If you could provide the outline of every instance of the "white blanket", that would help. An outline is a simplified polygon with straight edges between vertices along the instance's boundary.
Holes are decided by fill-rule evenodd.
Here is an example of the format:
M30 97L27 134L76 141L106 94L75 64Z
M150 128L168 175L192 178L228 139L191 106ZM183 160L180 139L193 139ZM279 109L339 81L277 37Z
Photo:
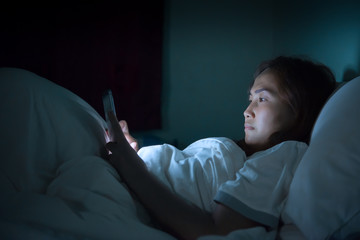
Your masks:
M183 150L179 150L173 146L167 144L142 148L138 153L147 165L148 169L152 172L165 184L176 193L180 193L183 197L195 204L199 207L208 211L213 211L215 204L213 200L215 195L221 184L229 180L234 180L236 176L236 172L243 166L246 159L246 155L232 140L225 138L206 138L195 142Z
M0 68L0 108L1 112L0 133L0 239L7 239L158 239L174 239L170 235L153 227L151 220L146 212L131 195L112 166L104 160L106 152L104 148L105 140L105 122L96 111L76 95L36 75L20 69ZM212 198L221 184L228 179L233 179L237 170L243 165L245 154L230 140L222 138L216 138L198 141L183 151L168 145L142 149L139 153L145 160L148 167L173 190L204 209L211 210L213 207ZM270 235L261 229L245 231L236 231L228 236L230 240L237 236L247 236L246 239L273 238L273 233Z
M1 113L0 126L0 193L0 239L31 239L48 239L55 238L72 239L76 238L91 239L173 239L170 235L151 227L146 214L133 199L120 180L119 176L112 166L104 160L105 154L105 122L95 110L77 96L66 90L36 75L20 69L6 69L0 69L0 107Z

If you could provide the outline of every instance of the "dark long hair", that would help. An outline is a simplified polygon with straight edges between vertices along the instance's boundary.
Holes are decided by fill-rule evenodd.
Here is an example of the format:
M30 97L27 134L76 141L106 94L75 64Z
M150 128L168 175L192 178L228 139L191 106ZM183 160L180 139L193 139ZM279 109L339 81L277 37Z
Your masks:
M262 62L258 67L254 75L254 81L259 75L265 71L270 71L275 74L276 74L279 80L280 92L280 97L292 108L295 118L295 124L289 129L282 132L276 132L269 138L272 145L279 143L286 140L295 140L309 143L312 129L315 122L323 106L336 87L336 83L335 78L331 70L326 66L320 63L316 63L310 60L301 58L280 56L274 59ZM252 86L254 82L250 85Z

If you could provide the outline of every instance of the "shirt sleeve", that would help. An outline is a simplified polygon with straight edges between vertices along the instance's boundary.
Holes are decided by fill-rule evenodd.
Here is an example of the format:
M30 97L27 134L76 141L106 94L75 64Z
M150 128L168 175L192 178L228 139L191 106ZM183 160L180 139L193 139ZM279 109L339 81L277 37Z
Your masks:
M254 154L247 159L243 167L236 174L236 179L228 181L221 185L214 199L218 203L222 204L257 222L273 228L277 227L282 209L283 209L294 172L307 148L305 143L293 141L286 141L266 150Z

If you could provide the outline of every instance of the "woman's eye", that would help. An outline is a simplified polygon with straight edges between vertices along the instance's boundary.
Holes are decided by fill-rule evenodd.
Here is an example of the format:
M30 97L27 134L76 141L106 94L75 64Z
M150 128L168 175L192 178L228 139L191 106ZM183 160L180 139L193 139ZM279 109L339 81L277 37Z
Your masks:
M259 101L259 102L263 102L267 100L265 98L261 98L260 96Z

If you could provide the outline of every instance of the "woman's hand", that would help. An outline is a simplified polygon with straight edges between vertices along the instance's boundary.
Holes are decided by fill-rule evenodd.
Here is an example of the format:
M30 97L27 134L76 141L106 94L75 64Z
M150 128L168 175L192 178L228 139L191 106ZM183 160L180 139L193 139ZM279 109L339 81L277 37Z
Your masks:
M126 139L132 148L137 152L139 150L139 146L137 140L135 138L130 135L128 126L126 121L125 120L121 120L120 122L119 120L119 124L124 135Z
M108 142L105 146L111 153L109 156L109 161L117 170L122 176L135 173L136 169L144 168L146 169L145 165L141 158L137 155L138 145L135 139L129 133L127 125L125 121L118 121L114 113L109 111L108 116L110 121L111 127L110 126L111 131L112 141Z

